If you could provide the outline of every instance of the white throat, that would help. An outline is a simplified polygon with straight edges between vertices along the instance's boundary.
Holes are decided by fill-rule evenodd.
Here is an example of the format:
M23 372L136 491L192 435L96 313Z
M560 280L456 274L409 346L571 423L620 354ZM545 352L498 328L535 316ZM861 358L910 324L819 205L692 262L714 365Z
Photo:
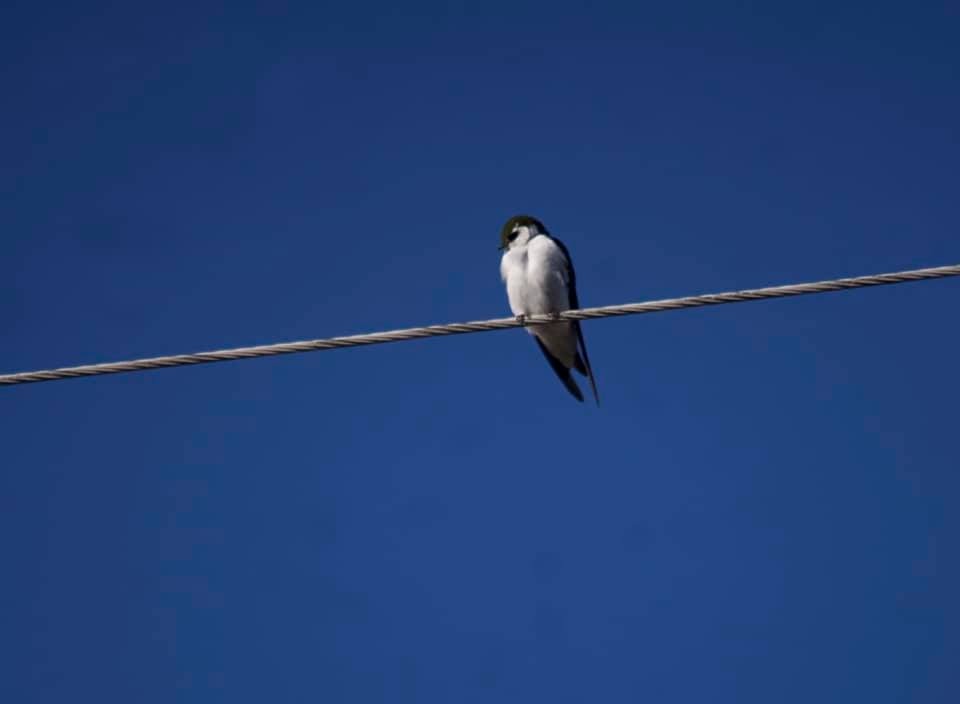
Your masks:
M508 249L512 249L524 247L535 237L540 233L535 225L522 225L517 227L514 231L517 235L512 242L510 242Z

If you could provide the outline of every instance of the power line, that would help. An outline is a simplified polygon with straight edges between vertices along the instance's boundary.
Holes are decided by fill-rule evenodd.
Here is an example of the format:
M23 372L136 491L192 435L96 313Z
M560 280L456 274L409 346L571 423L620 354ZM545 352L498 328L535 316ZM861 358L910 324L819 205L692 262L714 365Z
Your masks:
M946 266L739 291L700 295L567 311L556 315L530 315L521 320L514 318L503 318L471 322L436 325L357 335L195 353L0 375L0 385L11 385L196 364L395 342L431 337L489 331L533 325L550 324L566 320L580 320L638 314L827 292L956 276L960 276L960 265Z

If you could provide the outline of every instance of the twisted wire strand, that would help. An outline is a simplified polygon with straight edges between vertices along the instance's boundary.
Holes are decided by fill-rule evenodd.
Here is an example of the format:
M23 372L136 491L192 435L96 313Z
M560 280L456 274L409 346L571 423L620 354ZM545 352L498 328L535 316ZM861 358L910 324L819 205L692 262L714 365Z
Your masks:
M643 314L681 309L819 293L949 277L960 276L960 264L938 267L738 291L707 294L627 304L578 309L552 315L533 315L522 318L506 318L436 325L354 335L167 356L0 375L0 385L12 385L197 364L396 342L431 337L481 332L536 325L550 324L568 320L583 320L628 315Z

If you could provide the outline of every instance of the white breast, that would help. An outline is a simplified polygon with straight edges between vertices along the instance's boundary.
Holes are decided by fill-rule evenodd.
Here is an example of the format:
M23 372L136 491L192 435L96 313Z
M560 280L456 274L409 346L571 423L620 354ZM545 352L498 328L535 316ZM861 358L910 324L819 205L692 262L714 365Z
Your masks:
M568 288L568 263L561 249L550 237L538 236L531 239L526 245L510 249L503 257L501 263L501 275L506 284L510 307L514 315L546 314L560 312L570 308ZM576 340L569 322L527 328L529 333L538 337L556 358L569 368L573 366L576 355Z
M548 237L542 235L532 238L525 246L513 248L504 254L501 263L501 275L506 284L511 311L516 315L544 314L558 312L569 308L569 299L567 287L567 262L562 250Z

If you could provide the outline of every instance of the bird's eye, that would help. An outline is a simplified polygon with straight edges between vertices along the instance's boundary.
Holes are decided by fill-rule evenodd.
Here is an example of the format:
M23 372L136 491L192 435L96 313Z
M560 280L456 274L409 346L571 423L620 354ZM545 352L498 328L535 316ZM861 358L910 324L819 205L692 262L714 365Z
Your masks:
M513 231L513 232L509 234L507 238L509 242L511 242L515 240L519 234L518 231Z

